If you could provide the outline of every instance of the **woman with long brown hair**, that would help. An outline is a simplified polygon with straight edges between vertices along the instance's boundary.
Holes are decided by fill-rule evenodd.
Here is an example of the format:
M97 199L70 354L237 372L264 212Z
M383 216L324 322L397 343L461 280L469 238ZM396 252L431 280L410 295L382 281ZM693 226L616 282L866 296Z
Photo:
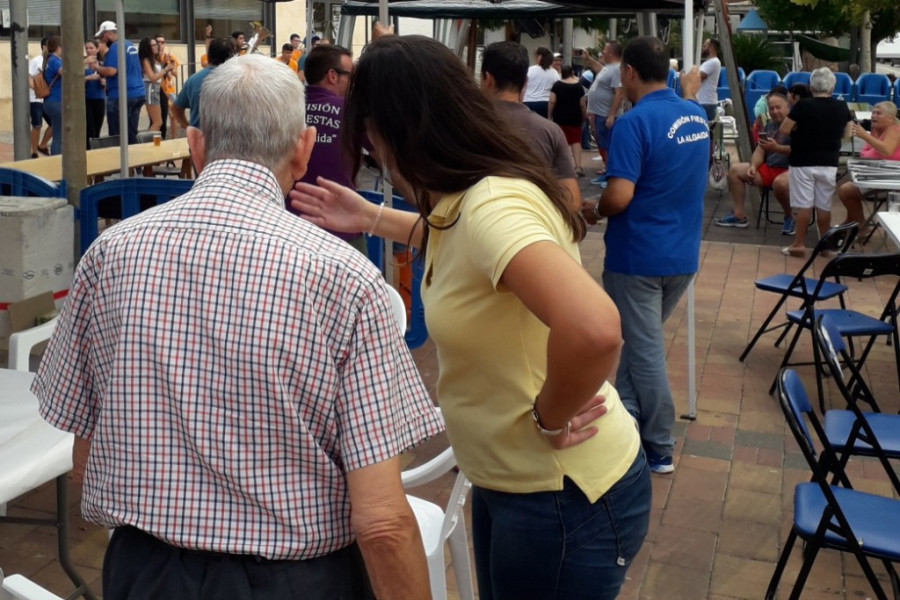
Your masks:
M437 349L439 365L438 397L459 466L473 484L473 536L480 598L615 598L647 531L650 501L649 473L634 422L606 380L617 361L621 338L618 311L604 291L580 265L578 242L584 235L584 223L566 207L566 196L547 167L523 145L451 51L433 40L418 36L388 37L372 42L361 57L350 80L342 136L350 156L359 157L363 138L368 136L400 192L419 209L417 215L370 204L353 191L319 177L319 186L297 183L291 193L292 203L310 222L338 231L361 231L420 247L426 269L422 289L428 329Z

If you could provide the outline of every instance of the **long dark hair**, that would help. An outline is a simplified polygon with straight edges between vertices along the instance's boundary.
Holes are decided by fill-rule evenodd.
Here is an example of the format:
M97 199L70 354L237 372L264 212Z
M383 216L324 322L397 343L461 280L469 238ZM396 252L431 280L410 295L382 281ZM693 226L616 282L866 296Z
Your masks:
M354 172L359 171L362 141L367 127L384 143L389 167L408 183L408 192L426 223L433 207L430 193L445 194L464 191L489 175L526 179L545 193L573 233L573 239L580 240L585 232L583 224L568 207L566 194L552 172L497 113L492 103L477 87L472 76L457 57L444 45L423 36L388 36L371 43L360 59L349 82L342 144L354 162Z
M537 48L535 54L538 59L538 65L544 70L548 70L552 65L554 57L552 52L547 48L542 46Z
M141 64L145 60L149 60L151 64L151 67L159 63L158 48L156 53L153 52L151 42L155 42L155 38L145 37L139 43L138 53Z

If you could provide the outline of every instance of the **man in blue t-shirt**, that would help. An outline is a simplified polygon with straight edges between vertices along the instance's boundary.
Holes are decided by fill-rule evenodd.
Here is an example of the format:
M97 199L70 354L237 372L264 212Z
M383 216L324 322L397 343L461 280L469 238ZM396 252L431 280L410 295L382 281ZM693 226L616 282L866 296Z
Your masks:
M612 129L608 170L608 186L596 207L586 204L586 217L609 216L605 238L606 250L603 285L620 312L624 344L616 378L616 387L626 407L638 421L652 472L672 473L674 407L666 371L663 325L698 269L702 214L707 172L709 132L704 109L695 101L680 100L666 84L669 62L666 46L657 38L641 37L630 40L621 57L621 81L627 98L635 107L618 119ZM701 82L697 68L682 78L684 98L694 99Z
M104 20L95 36L110 48L104 58L104 64L97 67L97 72L107 79L107 118L109 135L119 135L119 101L118 74L119 76L117 29L116 23ZM142 70L138 54L138 48L132 45L128 40L124 40L125 50L125 66L127 109L127 135L129 144L136 144L140 110L145 102L146 94L142 76Z
M207 50L208 66L187 79L172 105L172 117L180 126L186 130L188 126L200 128L200 100L202 83L205 79L217 66L222 64L234 55L236 51L232 37L227 38L216 38L211 40ZM185 116L185 110L190 110L190 121Z

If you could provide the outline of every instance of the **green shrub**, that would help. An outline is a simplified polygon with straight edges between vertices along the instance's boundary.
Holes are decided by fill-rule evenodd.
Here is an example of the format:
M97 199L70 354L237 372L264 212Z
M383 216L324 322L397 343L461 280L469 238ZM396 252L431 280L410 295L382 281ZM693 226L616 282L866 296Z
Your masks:
M781 77L786 73L786 67L781 52L769 42L766 36L753 34L740 34L732 37L732 42L736 64L747 74L755 70L770 70L777 71Z

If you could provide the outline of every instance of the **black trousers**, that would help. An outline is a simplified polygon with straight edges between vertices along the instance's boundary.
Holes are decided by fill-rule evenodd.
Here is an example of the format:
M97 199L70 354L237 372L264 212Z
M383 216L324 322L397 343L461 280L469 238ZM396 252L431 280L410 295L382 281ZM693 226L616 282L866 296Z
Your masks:
M105 555L103 570L103 597L107 600L129 600L158 599L165 600L196 599L210 600L235 599L375 600L360 552L355 543L331 554L303 561L269 560L260 557L188 550L171 546L136 528L122 526L114 531Z
M104 120L106 109L106 99L86 99L86 136L88 143L88 149L90 149L89 139L99 137Z

